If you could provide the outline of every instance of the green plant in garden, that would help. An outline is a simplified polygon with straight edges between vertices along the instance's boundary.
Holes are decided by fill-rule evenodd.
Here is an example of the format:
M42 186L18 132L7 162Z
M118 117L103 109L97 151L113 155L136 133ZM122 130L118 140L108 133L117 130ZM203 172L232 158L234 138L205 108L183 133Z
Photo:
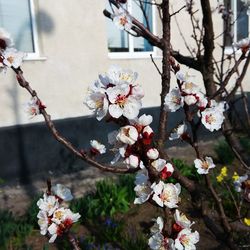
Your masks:
M26 213L25 214L26 222L31 225L35 228L39 229L39 227L37 222L38 218L37 220L37 215L39 211L39 209L37 205L37 201L43 196L41 195L37 195L31 202L28 208Z
M109 216L113 216L115 213L120 212L124 212L128 211L129 207L129 204L127 191L126 187L123 187L118 185L113 181L109 179L107 179L96 183L96 192L89 206L90 206L91 211L93 211L93 215Z
M9 249L9 246L11 246L11 249L23 249L21 248L25 246L25 239L31 232L33 228L32 225L28 224L25 220L21 219L16 219L11 212L5 211L0 211L0 243L1 241L0 248L2 250Z
M234 154L232 150L228 144L225 140L221 140L218 142L219 143L215 145L214 150L216 152L217 156L218 159L221 164L232 164L235 158Z
M86 219L98 218L102 216L104 217L111 216L118 212L125 212L129 210L129 205L134 199L135 195L133 189L134 183L133 185L134 180L132 176L124 176L120 177L118 183L111 179L107 179L100 181L96 183L96 192L93 194L88 194L81 198L75 200L71 202L70 207L73 211L78 211L82 214L84 214L83 218L81 218L82 221Z
M240 140L241 145L242 145L247 152L250 153L250 138L248 137L241 137Z
M173 163L177 169L181 172L181 174L193 180L198 180L200 179L200 175L197 172L196 167L195 169L194 165L190 165L188 164L184 161L180 159L172 159Z
M135 179L135 175L133 174L125 174L127 175L123 175L119 176L118 182L118 186L122 188L125 187L127 191L127 198L128 202L133 202L135 198L134 186L136 185L134 183Z

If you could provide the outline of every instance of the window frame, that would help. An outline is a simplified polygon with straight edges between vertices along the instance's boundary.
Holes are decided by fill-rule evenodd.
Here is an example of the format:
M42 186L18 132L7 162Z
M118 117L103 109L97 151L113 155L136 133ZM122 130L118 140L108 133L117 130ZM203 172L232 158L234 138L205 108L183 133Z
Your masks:
M154 45L152 51L138 52L133 51L134 49L134 44L133 39L135 39L132 35L128 34L128 47L129 51L127 52L108 52L108 57L111 59L139 59L150 58L150 54L151 55L154 57L156 57L157 53L157 49ZM156 10L155 5L152 5L152 32L155 33L156 29ZM132 1L134 0L129 0L127 1L128 7L128 12L131 13L132 13ZM126 32L125 30L122 32Z
M230 0L231 6L232 6L233 14L233 18L235 21L232 31L233 35L233 43L239 42L237 40L237 33L238 29L237 24L237 20L234 19L237 17L237 7L238 1L241 1L239 0ZM233 46L233 44L231 45L229 47L229 45L225 47L225 54L229 55L235 53L237 54L241 52L238 50L236 51ZM248 19L249 25L250 28L250 15ZM250 29L249 28L248 33L250 33Z
M29 6L31 26L32 38L33 40L34 52L27 52L27 55L24 60L45 60L46 58L40 56L40 51L38 35L37 21L36 20L35 7L34 0L29 0Z
M237 15L237 11L238 1L242 1L240 0L231 0L231 4L233 7L233 13L234 19ZM238 27L237 23L238 21L237 19L233 28L234 39L232 40L235 42L237 42L237 37ZM248 18L248 23L250 23L250 15ZM249 29L248 31L248 36L249 34Z

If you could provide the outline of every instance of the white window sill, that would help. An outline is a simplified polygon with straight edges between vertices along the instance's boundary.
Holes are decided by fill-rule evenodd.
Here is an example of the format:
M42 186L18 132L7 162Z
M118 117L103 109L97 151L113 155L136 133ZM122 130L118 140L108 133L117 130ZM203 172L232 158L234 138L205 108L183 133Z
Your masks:
M24 61L43 61L47 60L47 57L40 56L39 53L27 53L27 55L24 59Z
M108 53L108 57L111 59L151 59L151 56L149 55L152 55L154 59L162 58L163 57L156 54L156 53L152 51L153 52L139 52L135 53L123 52L116 52Z
M225 46L225 53L226 55L230 55L234 54L237 55L241 54L241 50L240 49L236 50L235 48L231 46L227 46L226 48Z

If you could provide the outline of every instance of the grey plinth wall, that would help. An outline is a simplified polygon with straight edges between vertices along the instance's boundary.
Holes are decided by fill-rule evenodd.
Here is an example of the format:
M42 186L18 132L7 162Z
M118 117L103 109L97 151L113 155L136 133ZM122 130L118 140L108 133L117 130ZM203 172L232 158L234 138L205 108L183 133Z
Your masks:
M44 123L0 128L0 178L7 180L17 180L28 184L33 176L38 176L42 173L54 172L58 171L62 172L73 171L85 168L89 166L81 160L72 155L65 147L55 140ZM111 123L107 123L103 121L99 122L93 117L79 117L77 118L66 119L54 121L59 132L79 149L84 149L89 148L89 141L95 138L107 146L107 133L119 127ZM168 128L173 128L184 118L182 111L178 111L170 114ZM152 127L156 130L156 125L159 118L159 108L147 108L140 113L152 114L154 121ZM199 132L203 134L202 138L210 138L213 136L217 136L221 133L211 133L202 126ZM176 142L167 142L167 147L176 144ZM101 160L109 160L109 157Z

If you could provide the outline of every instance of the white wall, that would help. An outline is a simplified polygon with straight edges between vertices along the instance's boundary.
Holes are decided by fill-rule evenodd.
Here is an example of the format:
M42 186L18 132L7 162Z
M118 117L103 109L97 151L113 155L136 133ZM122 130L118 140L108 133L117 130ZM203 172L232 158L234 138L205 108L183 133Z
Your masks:
M142 84L145 90L145 97L143 102L145 107L157 106L160 102L160 78L154 66L149 58L141 59L110 59L108 56L106 31L105 24L106 20L102 13L105 5L104 1L96 0L62 0L58 1L44 0L40 1L34 0L36 7L39 40L39 45L41 53L41 57L45 57L45 60L25 61L23 67L24 75L36 91L47 107L47 111L51 114L53 119L82 116L91 114L83 102L88 85L97 79L98 74L106 71L111 64L118 64L126 68L130 68L139 73L138 83ZM30 97L26 91L17 86L13 73L10 69L8 72L0 75L0 91L1 95L0 102L0 126L6 126L33 122L42 121L42 117L36 117L30 121L24 111L23 105ZM175 49L179 49L183 54L187 54L183 41L180 36L173 17L172 17L172 42ZM178 17L184 35L188 38L188 42L192 40L190 36L191 31L187 14L184 9ZM219 15L215 13L215 21L216 34L220 33L222 29L222 23ZM173 7L175 10L184 5L184 1L173 1ZM198 76L195 81L200 82L202 77L196 72L192 73ZM160 65L162 59L158 56L155 60ZM218 1L213 0L214 4ZM250 80L249 74L247 80Z

